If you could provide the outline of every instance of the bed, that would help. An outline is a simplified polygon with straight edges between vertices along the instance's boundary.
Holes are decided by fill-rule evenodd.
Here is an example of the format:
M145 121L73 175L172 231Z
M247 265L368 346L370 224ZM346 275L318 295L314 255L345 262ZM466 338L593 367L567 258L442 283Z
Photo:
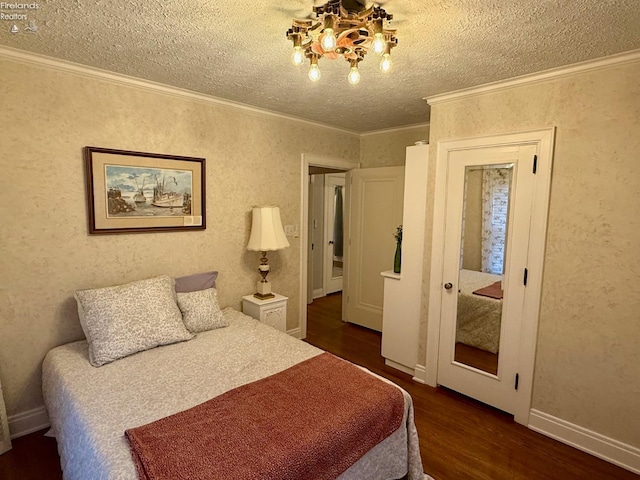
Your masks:
M53 348L43 362L43 393L53 432L57 440L63 473L66 480L109 479L135 480L139 477L125 432L190 411L196 406L219 399L230 393L283 373L327 354L318 349L230 308L219 312L226 326L198 333L190 339L145 350L107 363L97 368L90 363L90 341L84 340ZM367 451L337 477L342 480L369 479L423 479L423 472L411 397L405 391L394 385L401 392L402 406L400 427ZM243 478L295 478L287 475L280 477L264 477L259 474ZM269 432L270 442L279 439L278 431ZM301 462L299 457L287 459L291 466ZM232 476L204 476L200 478L239 478ZM391 383L367 371L378 382ZM325 459L325 463L337 463L339 458Z
M501 280L502 276L469 270L461 269L460 274L458 300L456 341L467 345L494 353L498 353L499 349L502 308L503 300L475 294L474 292L482 288L487 287Z

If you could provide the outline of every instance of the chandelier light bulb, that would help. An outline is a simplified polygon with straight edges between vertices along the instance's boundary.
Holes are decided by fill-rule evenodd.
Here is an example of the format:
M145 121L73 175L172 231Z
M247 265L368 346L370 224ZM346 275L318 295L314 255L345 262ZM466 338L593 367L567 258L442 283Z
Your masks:
M308 74L310 80L314 81L314 82L319 80L321 76L320 70L319 69L317 63L312 63Z
M385 52L386 44L384 37L385 36L381 33L379 32L374 34L374 38L371 47L373 52L378 55L382 55Z
M358 67L354 65L350 69L350 71L348 75L348 80L350 84L355 85L359 83L360 79L360 75Z
M324 29L323 37L321 43L322 49L326 52L330 52L335 50L337 43L334 30L330 27Z
M390 53L385 53L382 58L379 67L382 72L385 73L389 72L392 69L393 63L390 57Z
M299 66L303 64L304 63L304 59L305 57L303 52L301 46L295 46L292 53L291 58L291 60L294 65Z

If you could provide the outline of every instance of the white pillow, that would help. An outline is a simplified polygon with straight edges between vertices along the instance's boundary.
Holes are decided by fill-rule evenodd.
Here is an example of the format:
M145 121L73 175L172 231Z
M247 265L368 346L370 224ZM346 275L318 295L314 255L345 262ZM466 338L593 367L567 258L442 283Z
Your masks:
M173 281L169 276L159 276L122 285L96 289L80 290L75 292L81 324L89 345L90 364L100 366L126 356L158 346L191 339L193 335L185 328L180 311L176 303Z
M177 302L180 310L183 316L183 321L188 330L193 333L197 333L218 328L229 326L228 322L224 317L218 303L217 291L215 287L191 292L177 292Z

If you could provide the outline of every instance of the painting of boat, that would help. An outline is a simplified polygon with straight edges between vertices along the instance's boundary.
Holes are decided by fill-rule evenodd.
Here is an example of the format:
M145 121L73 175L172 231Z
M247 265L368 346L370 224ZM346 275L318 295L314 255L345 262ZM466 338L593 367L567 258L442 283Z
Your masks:
M144 204L148 201L147 200L144 194L145 179L143 177L142 187L139 187L137 180L138 179L134 179L136 184L137 192L133 197L134 202L137 204Z
M157 175L156 178L156 185L154 188L154 192L152 204L153 206L165 208L182 207L184 202L184 194L182 194L169 190L169 186L172 182L177 186L178 184L175 177L165 177L163 174L161 182Z
M107 217L137 217L142 218L155 217L191 216L192 182L192 172L174 169L165 169L124 165L105 165L105 185L107 192Z

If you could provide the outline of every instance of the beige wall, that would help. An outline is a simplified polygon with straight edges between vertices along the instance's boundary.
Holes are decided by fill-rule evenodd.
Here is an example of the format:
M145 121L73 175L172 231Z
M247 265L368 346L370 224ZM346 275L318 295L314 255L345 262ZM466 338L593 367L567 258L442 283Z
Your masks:
M640 259L640 161L640 61L433 105L431 113L430 156L433 165L438 141L556 127L556 139L533 396L533 408L636 447L640 447ZM435 168L429 171L429 192L433 191ZM428 226L426 251L430 251L432 226ZM423 323L421 341L423 359L426 330ZM427 212L433 212L433 194L428 199ZM429 271L429 258L425 262L425 272ZM424 288L426 300L428 276Z
M360 158L361 168L370 168L392 166L403 166L405 163L406 151L406 147L413 145L418 141L427 140L429 135L429 124L417 126L361 135Z
M284 224L300 224L301 156L303 152L353 161L359 159L359 136L286 119L166 94L39 66L0 59L1 132L0 247L0 374L9 416L41 406L40 365L45 353L54 346L83 338L73 297L73 290L116 284L160 274L176 276L217 268L221 304L240 308L241 296L253 291L257 279L258 253L245 251L250 225L250 211L252 205L268 203L280 205ZM82 148L87 145L119 149L202 157L206 158L207 227L206 231L102 236L88 236ZM287 328L296 328L299 316L299 238L290 238L291 248L269 255L272 271L270 278L276 291L289 297ZM314 138L312 148L307 139Z
M482 271L482 224L483 212L482 189L482 169L466 171L465 196L465 205L464 220L462 268L469 270Z

